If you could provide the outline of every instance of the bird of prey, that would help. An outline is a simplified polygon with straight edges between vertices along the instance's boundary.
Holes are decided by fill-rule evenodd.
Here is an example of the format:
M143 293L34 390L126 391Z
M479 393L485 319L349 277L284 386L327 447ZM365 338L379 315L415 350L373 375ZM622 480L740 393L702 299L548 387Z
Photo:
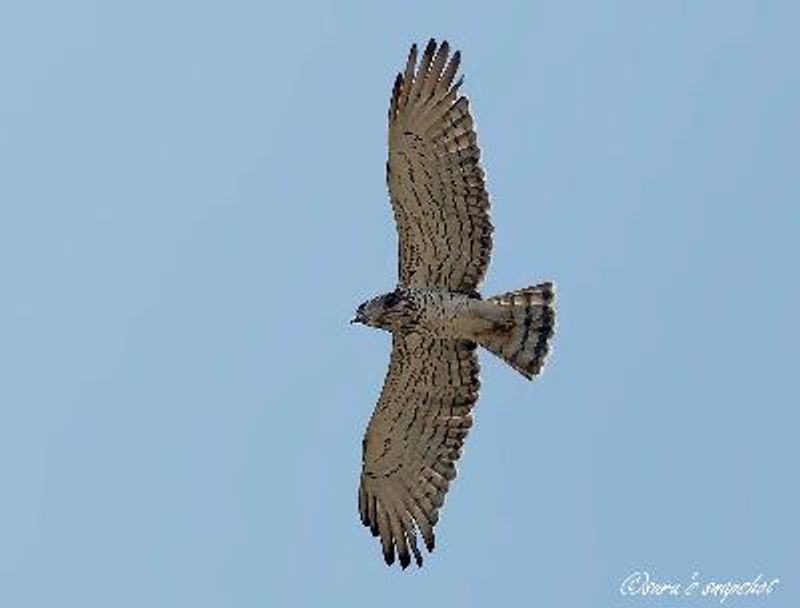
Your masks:
M456 476L456 463L473 420L472 411L479 394L478 344L496 355L530 380L541 371L555 327L554 284L548 282L483 299L478 291L490 259L493 229L476 135L467 97L458 94L462 79L454 80L460 64L460 52L450 54L449 43L430 40L418 63L417 46L412 45L404 71L396 76L389 106L387 183L399 239L399 278L395 290L362 303L352 321L392 332L391 359L383 388L363 440L363 462L358 499L361 522L380 538L385 562L391 566L396 556L404 570L410 564L412 554L418 566L424 561L416 540L420 534L429 553L434 549L434 529L449 486Z

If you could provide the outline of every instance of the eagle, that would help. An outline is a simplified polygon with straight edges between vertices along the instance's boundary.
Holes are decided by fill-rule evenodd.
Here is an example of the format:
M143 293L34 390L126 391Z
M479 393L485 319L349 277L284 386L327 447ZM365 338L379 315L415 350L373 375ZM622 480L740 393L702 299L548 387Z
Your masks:
M417 540L420 535L429 553L435 546L434 530L449 487L457 475L456 466L471 425L480 387L477 346L485 348L530 380L541 372L555 328L554 287L551 281L484 299L478 291L490 261L493 228L475 128L467 97L458 93L464 78L455 79L460 63L460 52L450 53L449 43L430 40L418 62L417 45L412 45L403 73L397 73L390 99L386 179L399 239L399 274L396 289L360 304L352 321L392 333L391 357L384 385L364 436L358 505L361 522L379 539L386 564L391 565L397 559L404 570L410 565L412 556L419 567L424 562Z

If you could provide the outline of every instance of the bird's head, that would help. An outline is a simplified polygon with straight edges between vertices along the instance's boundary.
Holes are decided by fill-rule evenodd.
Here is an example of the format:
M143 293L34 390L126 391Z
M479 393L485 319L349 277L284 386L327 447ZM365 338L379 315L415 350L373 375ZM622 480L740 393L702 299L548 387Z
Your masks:
M355 316L350 323L358 323L381 329L391 330L399 327L408 316L410 309L410 301L406 293L399 289L366 301L357 308Z

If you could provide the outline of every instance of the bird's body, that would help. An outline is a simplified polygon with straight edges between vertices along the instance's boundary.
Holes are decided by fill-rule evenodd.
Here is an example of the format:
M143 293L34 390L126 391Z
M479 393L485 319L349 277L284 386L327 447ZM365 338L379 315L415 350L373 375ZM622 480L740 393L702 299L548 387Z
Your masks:
M447 41L438 46L431 39L418 66L416 46L412 47L405 70L395 81L389 109L389 159L387 163L387 182L399 236L399 275L397 288L360 305L354 321L392 332L392 355L384 386L363 440L363 467L359 492L359 509L362 521L381 541L385 559L390 565L397 555L405 568L413 555L418 565L423 564L416 537L419 532L429 552L434 548L434 529L450 483L456 476L456 464L473 421L472 414L480 386L477 346L484 346L530 380L541 371L555 324L553 285L548 282L483 299L478 290L490 260L493 231L479 150L467 98L457 94L461 81L452 84L461 60L458 51L450 57Z
M365 324L389 331L408 334L417 333L434 338L470 338L470 330L476 317L477 306L481 301L467 295L440 289L412 289L398 289L390 293L380 296L373 301L384 306L375 310L384 313L377 316L372 323L367 316L364 320Z

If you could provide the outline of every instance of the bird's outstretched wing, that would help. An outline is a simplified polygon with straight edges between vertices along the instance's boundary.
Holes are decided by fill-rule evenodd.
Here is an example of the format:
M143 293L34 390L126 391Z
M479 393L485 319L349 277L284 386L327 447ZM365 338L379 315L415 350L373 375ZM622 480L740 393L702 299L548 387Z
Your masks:
M399 236L399 285L405 287L435 287L466 293L476 291L487 269L491 253L493 228L489 216L489 198L485 188L484 174L479 162L480 152L467 98L457 93L462 80L453 83L461 59L458 51L449 57L449 44L445 41L438 47L432 39L427 46L418 65L416 45L412 46L404 73L397 75L389 107L389 158L387 164L387 182Z
M434 528L450 482L456 477L456 464L472 421L471 411L479 394L479 367L475 344L466 340L436 339L413 333L408 335L394 335L390 365L379 401L370 421L363 442L363 464L359 492L360 521L380 538L386 563L392 565L396 554L403 568L409 565L412 553L418 565L422 565L422 556L416 542L418 530L429 552L434 548Z

